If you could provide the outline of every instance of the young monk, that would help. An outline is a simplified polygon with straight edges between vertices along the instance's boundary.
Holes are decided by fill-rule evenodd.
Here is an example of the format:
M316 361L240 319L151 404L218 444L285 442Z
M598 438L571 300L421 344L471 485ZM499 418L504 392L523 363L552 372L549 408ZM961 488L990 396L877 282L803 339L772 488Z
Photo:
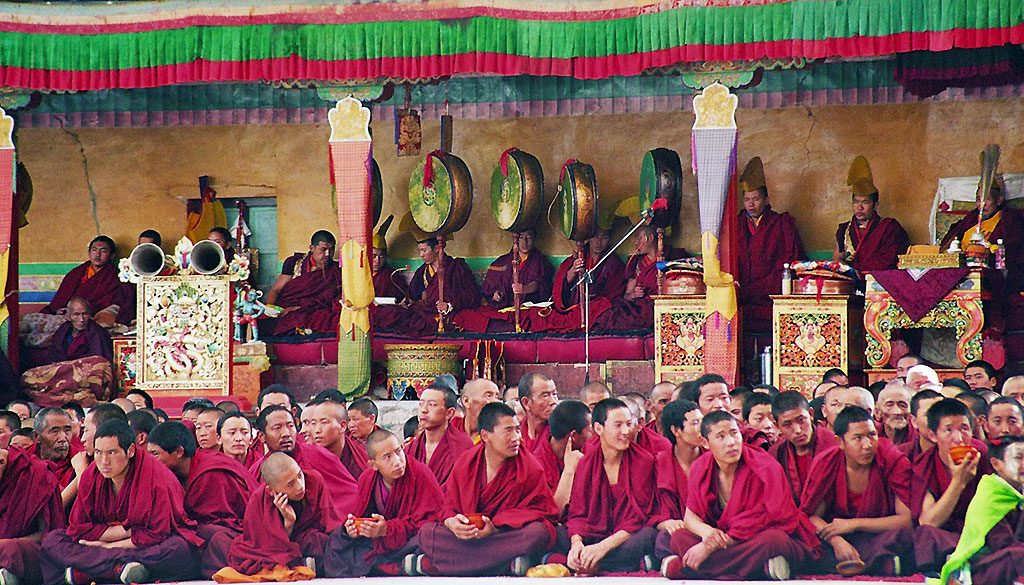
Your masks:
M880 441L870 413L861 407L847 406L836 417L833 428L840 445L820 453L813 462L801 499L800 508L809 515L818 532L819 538L828 545L821 569L827 571L840 570L851 573L867 571L877 574L899 575L901 568L901 556L907 556L912 541L910 501L910 465L905 456L886 441Z
M568 567L578 573L593 574L599 571L636 571L652 551L656 529L645 525L657 512L655 457L636 446L631 439L633 432L633 417L625 403L611 397L596 404L593 411L593 426L600 443L589 447L578 466L571 495L566 535L570 543L567 561Z
M989 438L993 439L1005 436L1017 436L1024 435L1024 409L1016 399L1003 396L996 399L990 404L989 415L986 422L986 433Z
M590 411L583 402L575 400L566 400L559 403L552 412L549 422L550 437L546 443L537 443L532 453L541 464L549 487L552 491L555 502L560 510L564 510L569 503L572 486L578 464L583 456L582 450L593 435Z
M247 469L251 468L263 454L252 447L253 443L252 428L251 424L246 416L240 412L233 412L225 415L218 421L217 428L221 449L224 454L234 459Z
M671 537L677 531L682 529L687 496L687 484L690 471L694 462L702 452L702 438L700 432L700 426L703 416L696 403L681 399L669 403L661 412L664 436L673 444L672 450L659 452L656 456L657 472L657 492L659 513L651 522L658 530L655 545L655 556L661 560L673 554L671 546Z
M370 467L359 479L356 513L348 516L343 527L332 532L325 553L325 574L329 577L361 577L372 574L399 575L399 565L405 557L419 551L417 532L427 521L436 521L443 502L442 492L433 474L424 464L407 457L398 438L388 431L380 429L370 434L366 443Z
M217 429L219 421L226 414L221 410L217 408L205 408L200 410L195 423L195 438L200 449L216 451L220 450L220 438Z
M9 447L11 436L13 432L21 428L21 419L17 414L8 410L0 410L0 448L5 449Z
M668 556L662 563L662 574L671 579L692 578L740 579L765 576L778 581L790 578L792 565L801 562L808 553L817 553L818 543L814 528L790 497L781 467L773 458L760 450L744 444L738 422L728 413L717 411L703 417L700 430L708 452L696 460L690 470L684 526L671 536L671 545L677 556Z
M316 567L322 559L329 533L340 524L323 476L313 469L302 469L296 461L283 452L271 452L260 464L260 474L264 487L253 492L247 504L244 515L242 536L231 544L228 555L228 566L213 577L220 582L251 582L254 577L264 580L287 581L316 577Z
M779 437L779 432L772 414L772 398L767 394L759 392L751 392L744 400L743 405L742 418L737 420L743 420L741 432L745 442L767 452Z
M362 444L347 437L348 421L348 412L345 405L330 401L325 401L313 407L307 407L307 410L313 410L313 418L315 422L313 433L313 442L317 445L323 447L337 457L354 478L359 478L368 466L368 457L366 449Z
M555 382L543 373L536 372L525 374L518 383L519 401L525 413L525 418L521 421L523 446L528 451L532 450L536 443L544 443L549 435L548 421L554 408L558 402L558 392Z
M110 403L101 403L93 407L83 419L81 444L83 450L72 457L72 465L75 470L75 478L62 492L62 498L67 508L78 492L80 478L89 464L93 462L95 447L95 437L97 429L104 424L112 420L118 420L127 423L127 414L119 407Z
M0 451L0 581L5 585L16 585L19 581L28 584L40 583L43 578L40 572L41 552L40 543L45 533L65 527L64 509L60 497L60 488L56 478L43 462L21 450L2 447Z
M772 400L772 412L777 422L781 439L770 448L768 453L780 463L790 486L794 500L798 503L803 489L808 480L810 468L814 459L819 453L838 445L838 440L831 430L814 424L809 404L804 396L798 391L789 391L781 393Z
M127 421L136 438L136 443L140 448L145 449L148 442L148 434L156 427L158 423L154 415L145 410L136 410L127 414Z
M521 427L513 409L504 403L495 402L482 407L478 421L482 443L460 456L447 486L441 516L444 522L427 522L419 531L419 542L424 554L406 561L408 573L412 567L419 574L456 576L505 574L524 575L535 559L550 550L555 540L554 524L559 513L538 461L522 447Z
M904 442L896 447L905 454L912 464L924 452L932 448L934 444L929 437L927 419L927 412L930 406L943 398L941 394L933 390L925 389L915 393L910 402L911 417L912 423L917 432L917 442Z
M465 433L452 426L451 421L455 414L457 406L457 396L452 389L437 384L431 384L420 393L418 421L421 432L406 446L406 455L429 466L443 489L452 472L455 461L464 452L473 447L472 442Z
M147 583L153 580L185 580L194 573L193 548L203 543L195 533L196 525L184 515L182 487L171 471L134 444L134 436L125 421L111 420L98 427L95 436L95 462L83 473L67 529L50 532L43 539L43 577L48 585L65 582L69 585L83 585L93 582Z
M912 399L912 391L902 380L893 380L886 384L878 396L876 414L878 421L877 426L881 436L887 438L896 446L906 443L912 443L917 440L917 431L911 423L910 403Z

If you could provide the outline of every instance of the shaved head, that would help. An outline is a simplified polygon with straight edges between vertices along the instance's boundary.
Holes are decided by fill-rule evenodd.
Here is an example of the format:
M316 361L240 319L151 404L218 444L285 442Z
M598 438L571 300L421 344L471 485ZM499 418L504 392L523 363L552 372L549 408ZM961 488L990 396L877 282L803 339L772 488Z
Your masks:
M376 458L379 448L391 439L397 440L400 445L401 441L392 433L384 429L377 429L370 434L367 438L365 445L368 454L370 458Z
M260 470L261 477L265 483L273 489L278 489L282 479L300 470L296 461L288 455L282 452L275 452L269 454L261 465Z
M586 404L588 408L592 410L595 405L602 400L612 397L610 390L603 382L592 382L585 385L580 392L580 400Z
M325 401L315 406L317 418L318 417L328 416L340 422L347 422L349 418L346 406L332 401Z
M126 398L117 398L111 401L111 403L119 407L126 413L132 412L136 410L136 405L131 401Z

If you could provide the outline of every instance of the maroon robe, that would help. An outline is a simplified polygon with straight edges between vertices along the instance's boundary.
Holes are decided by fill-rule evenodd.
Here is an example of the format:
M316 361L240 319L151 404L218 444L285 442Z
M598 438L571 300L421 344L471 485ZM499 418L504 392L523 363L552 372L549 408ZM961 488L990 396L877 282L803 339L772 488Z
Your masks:
M847 229L850 228L850 236L855 252L854 258L848 263L859 273L897 268L898 256L905 253L909 244L908 235L898 221L893 218L882 218L876 215L870 221L865 231L849 227L857 224L855 219L840 224L836 233L836 239L840 252L846 252L845 240Z
M1012 510L990 530L986 536L985 543L986 554L978 554L970 560L971 572L974 582L980 584L992 584L1015 583L1024 573L1024 522L1024 517L1019 508Z
M920 442L920 435L916 442L905 442L896 446L897 449L905 455L912 464L925 452L922 448ZM928 449L934 448L934 444L933 446Z
M240 533L242 529L242 520L250 494L258 487L257 483L237 461L217 451L209 451L198 449L191 460L190 470L185 486L184 507L188 516L202 527L214 525L226 528L236 533Z
M524 450L531 451L541 444L548 445L551 437L549 423L547 420L542 421L541 425L537 430L537 434L536 438L531 438L529 431L528 417L524 416L520 424L521 437L521 444Z
M666 437L655 431L645 425L640 428L635 441L638 446L644 449L654 456L661 452L666 451L672 452L674 446Z
M738 218L738 262L737 281L739 285L737 292L738 301L743 311L743 325L745 331L769 332L772 318L772 304L769 296L781 294L783 264L805 259L806 255L794 219L787 213L777 213L768 205L757 224L742 210Z
M71 439L68 455L61 459L56 461L50 460L42 460L57 479L59 485L61 490L65 488L75 479L76 473L72 463L72 458L79 453L85 450L80 440ZM39 457L39 446L37 442L29 451L34 457Z
M448 424L444 434L431 455L428 463L426 454L427 440L425 432L418 435L405 447L406 456L425 464L434 474L440 485L444 488L453 470L456 460L466 451L473 448L472 440L463 432Z
M684 518L687 496L688 475L679 464L675 457L674 448L656 453L656 474L657 484L658 514L650 519L649 525L655 526L664 521L673 519L680 520Z
M125 325L134 319L136 310L135 287L130 284L120 282L116 262L112 261L90 277L86 278L90 262L86 261L73 269L63 278L55 295L49 304L39 311L43 313L54 314L65 308L70 300L75 297L81 297L88 301L94 312L99 312L114 304L118 305L119 309L116 321Z
M354 478L358 478L368 469L369 463L369 457L366 450L365 445L355 440L350 436L344 436L345 445L339 458L342 464Z
M281 275L292 276L298 263L302 263L300 275L294 276L284 286L278 295L275 305L285 308L300 307L271 321L273 335L285 335L294 334L297 329L308 329L316 333L337 334L340 313L341 283L341 271L339 265L329 259L322 270L312 270L312 263L307 254L297 253L284 261Z
M543 479L543 469L535 457L521 447L517 455L504 460L491 481L487 480L486 446L481 444L459 457L445 492L441 518L445 519L461 514L481 514L489 518L498 530L488 538L476 540L460 540L441 522L427 523L420 531L420 546L438 574L453 576L491 574L508 567L510 561L517 556L537 557L551 549L555 539L554 525L559 513L547 483Z
M590 288L591 298L604 298L609 300L619 298L624 294L627 280L625 274L625 264L617 254L612 254L594 273ZM573 283L568 283L567 276L577 256L571 255L563 261L556 272L553 283L552 300L556 309L564 311L579 303L582 286L573 288ZM596 260L592 259L589 253L589 247L584 247L585 269L589 270Z
M887 439L898 448L905 443L914 443L919 441L919 433L912 423L908 422L906 429L899 435L895 437L888 437L885 431L884 423L880 421L875 421L875 426L879 436ZM913 458L909 460L913 463Z
M997 240L1002 239L1006 255L1006 273L1003 291L1011 302L1020 303L1024 300L1020 294L1024 289L1024 229L1024 220L1019 210L1003 206L1001 210L1001 217L989 237L990 243L995 244ZM940 246L940 250L946 250L954 238L960 242L967 232L977 227L978 221L978 210L974 209L949 229Z
M324 448L306 443L302 440L297 440L293 452L289 454L299 465L304 472L315 471L322 476L330 493L332 506L333 504L337 518L344 518L355 509L356 481L335 455ZM268 453L257 460L249 470L250 474L261 482L260 468Z
M514 306L514 296L512 292L512 252L501 255L490 265L484 279L482 287L482 294L484 299L491 307L498 309ZM551 298L552 284L554 269L548 259L535 249L526 258L521 260L518 272L519 282L525 286L534 281L537 285L537 291L523 296L521 302L537 303L547 301ZM501 296L501 301L494 301L493 296L496 292Z
M50 363L74 360L91 356L99 356L109 360L113 358L111 337L103 327L90 320L84 331L76 336L72 336L73 327L70 321L63 324L55 331L51 341L49 359Z
M559 484L564 467L564 461L557 456L551 445L550 440L540 442L535 440L531 452L541 465L546 480L550 489L554 492Z
M439 299L439 282L435 274L430 273L428 265L424 264L415 272L409 286L409 298L414 304L407 308L396 305L372 306L372 319L376 330L395 333L410 337L423 337L435 335L438 329L437 324L438 313L435 305ZM444 259L444 301L453 307L449 316L453 316L462 309L479 307L481 298L480 289L470 268L463 258L454 258L445 253Z
M400 302L407 297L406 283L402 275L402 271L393 269L385 263L378 272L373 275L374 293L375 297L391 297L396 299L396 302Z
M9 449L7 466L0 478L0 566L12 572L24 582L38 582L42 578L39 569L41 550L40 544L24 538L40 532L44 533L65 527L64 511L59 487L54 476L43 462L19 449Z
M229 566L244 575L253 575L263 570L279 565L291 568L303 565L303 557L322 557L329 533L340 525L329 491L322 476L314 470L304 469L305 481L305 494L301 502L289 501L297 516L291 535L286 532L281 514L269 492L261 487L254 492L248 501L244 515L242 536L231 544L228 556Z
M619 471L618 485L612 487L604 468L604 450L599 444L587 449L577 468L572 489L567 527L570 535L580 535L589 543L601 540L619 531L636 532L648 524L649 519L658 513L657 491L657 476L654 455L632 445L623 453Z
M788 441L780 440L767 451L781 465L790 485L794 501L798 503L804 487L808 480L812 462L818 454L839 444L838 439L832 431L824 427L812 426L812 435L809 452L802 456L797 454L796 447Z
M652 261L645 255L633 254L628 260L624 271L626 280L635 280L635 285L643 289L643 296L637 299L627 300L623 296L613 300L610 308L595 319L594 329L598 331L652 329L654 322L654 302L652 296L658 294L658 273L657 262ZM665 260L672 260L687 256L686 250L670 249L665 251Z

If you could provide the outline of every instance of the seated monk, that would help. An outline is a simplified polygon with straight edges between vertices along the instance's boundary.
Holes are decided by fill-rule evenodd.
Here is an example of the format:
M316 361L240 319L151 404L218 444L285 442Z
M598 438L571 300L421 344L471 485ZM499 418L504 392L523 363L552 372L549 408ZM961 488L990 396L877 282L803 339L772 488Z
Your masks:
M21 418L15 413L8 410L0 410L0 448L5 449L9 447L12 434L17 430L21 428Z
M619 397L627 405L633 418L632 426L633 432L633 440L636 445L653 455L663 451L672 451L672 444L661 433L647 426L646 415L644 411L645 398L640 394L632 392Z
M559 513L538 461L522 447L520 426L514 411L505 403L495 402L484 406L478 419L482 442L459 458L446 489L441 515L443 522L427 522L419 531L419 544L424 554L406 561L408 568L414 568L417 574L459 576L509 574L523 576L534 561L550 550L555 540L554 524Z
M374 293L375 297L388 297L393 298L398 302L402 302L407 296L407 285L402 275L402 271L391 268L387 262L387 248L386 233L394 218L393 215L385 219L380 228L373 234L372 245L371 271L373 279Z
M551 415L558 402L558 392L555 382L545 374L538 372L523 374L518 384L518 400L525 414L522 418L521 427L523 444L526 450L532 450L537 443L544 444L550 436L548 424Z
M672 450L659 452L656 456L657 479L658 514L649 522L659 530L655 542L655 557L663 559L674 554L671 544L672 535L677 531L684 529L684 514L686 507L688 478L694 462L703 453L703 439L700 432L703 415L696 404L688 400L682 399L669 403L662 412L664 434L672 444Z
M787 212L777 213L771 207L761 157L755 157L748 162L739 180L739 187L742 192L744 209L738 215L737 298L742 309L744 332L769 333L771 329L772 313L772 302L769 295L781 295L782 272L785 264L805 259L806 255L794 220Z
M62 499L67 509L78 493L80 480L84 471L93 461L95 457L95 438L97 429L108 421L116 420L128 423L127 414L119 407L110 403L100 403L88 411L82 422L81 450L75 454L71 456L71 466L74 472L73 480L62 491Z
M779 394L772 400L772 412L777 422L781 440L776 442L767 452L780 463L789 484L794 501L798 503L804 487L808 481L812 462L818 454L838 445L838 440L832 431L822 426L815 425L809 403L799 391L787 391Z
M136 440L136 445L143 449L147 448L148 442L148 436L153 430L159 424L154 414L146 410L136 410L127 414L127 421L135 436Z
M611 237L611 221L605 221L604 225L599 221L598 229L584 247L582 259L574 254L565 259L556 271L553 282L552 300L555 308L561 311L568 311L571 307L579 305L582 286L576 286L581 276L595 265L607 252ZM613 254L594 272L590 286L591 299L603 298L609 301L623 296L626 286L625 265L617 254ZM608 214L600 214L603 219Z
M269 454L260 464L260 477L265 487L254 490L244 512L242 536L231 543L228 554L228 566L216 573L213 578L219 582L251 582L253 577L271 581L290 581L313 578L322 560L329 533L340 524L324 477L312 469L302 469L296 461L281 451Z
M275 405L263 408L257 418L256 426L267 448L267 454L258 459L248 470L255 479L260 477L262 462L271 454L281 452L292 457L305 472L315 471L322 477L330 496L330 502L334 509L338 518L344 518L353 509L356 486L355 480L337 457L322 447L306 443L299 439L295 424L295 418L291 411L283 407Z
M220 438L217 429L220 419L226 414L218 408L205 407L198 411L198 415L195 422L195 430L194 435L199 449L214 451L220 451Z
M457 395L448 387L436 383L429 386L420 393L418 421L420 433L405 447L406 456L425 464L434 474L441 486L445 486L453 470L455 462L462 453L472 448L473 444L465 433L455 428L451 423L458 405Z
M128 325L135 317L136 303L134 285L120 282L116 262L116 246L111 238L101 235L91 240L88 250L89 259L73 269L63 278L53 299L40 313L48 315L59 315L68 305L72 298L81 297L97 311L97 321L105 325L111 325L115 322Z
M398 438L388 431L380 429L371 433L366 442L370 468L359 478L358 492L355 509L346 519L344 526L332 532L325 553L325 574L329 577L360 577L375 574L395 575L406 556L419 552L417 532L426 522L435 521L442 506L443 498L439 484L431 471L422 463L407 457Z
M81 442L77 440L72 441L71 420L65 411L56 407L47 407L40 410L34 418L33 435L35 442L31 453L44 462L49 470L53 473L62 492L63 505L69 505L74 497L75 490L71 485L78 474L73 463L73 458L83 450Z
M767 394L759 392L752 392L743 399L742 418L738 419L745 442L766 452L775 444L779 437L779 432L772 414L772 398Z
M221 227L214 227L209 232L207 238L215 243L222 249L226 263L230 264L234 258L235 252L233 245L234 239L228 229Z
M671 545L676 554L663 560L662 575L672 579L692 578L741 579L764 576L776 580L790 579L792 565L800 562L810 553L817 554L819 547L814 527L792 500L782 469L773 458L760 450L744 444L738 422L730 413L711 412L702 419L700 431L708 451L697 459L690 469L683 529L675 531L671 538Z
M82 475L78 495L72 508L67 529L49 532L42 541L44 583L51 585L63 582L76 585L86 585L91 582L147 583L158 580L165 581L186 580L194 573L193 550L203 542L195 532L196 524L186 517L183 506L183 489L172 472L143 450L135 448L133 433L125 422L112 419L98 428L95 437L95 460Z
M354 478L359 478L368 467L368 455L364 446L357 441L351 439L347 436L348 422L348 412L344 405L331 401L326 401L306 409L314 411L313 442L336 456Z
M574 478L586 444L593 436L590 411L582 402L575 400L566 400L559 403L554 409L549 420L550 434L546 442L535 442L532 453L541 464L549 487L552 491L554 500L559 510L565 510L569 502Z
M282 313L270 322L272 335L291 335L297 333L316 333L337 334L341 305L341 269L333 258L336 241L332 233L321 229L311 236L309 251L305 253L296 253L284 261L281 273L267 294L265 303L283 307Z
M1019 436L1024 435L1024 408L1016 399L1002 396L990 402L989 414L986 420L986 434L991 441L1005 436Z
M922 453L934 447L934 443L929 437L927 419L927 412L931 405L941 400L943 396L934 390L924 389L915 393L910 401L911 419L917 435L917 440L913 442L906 442L897 446L898 450L906 455L912 465Z
M880 217L877 213L879 194L874 184L869 163L864 157L858 156L851 165L847 184L851 187L853 215L850 221L841 223L837 229L833 260L844 262L854 268L863 283L863 273L878 270L896 269L899 255L905 253L909 244L908 235L896 219Z
M373 321L375 329L385 332L391 332L413 337L434 336L438 331L438 318L449 320L463 309L479 307L481 299L480 289L470 268L463 258L453 258L445 252L443 263L443 285L444 299L440 297L441 282L437 277L440 256L438 252L438 240L421 232L416 234L418 253L424 264L416 270L409 285L409 295L401 305L373 306Z
M836 417L833 429L840 444L821 453L814 460L801 499L800 508L809 516L823 542L829 545L818 569L830 573L837 570L837 561L851 573L868 571L874 574L900 575L902 558L909 554L912 541L910 499L910 465L906 458L887 441L879 440L870 412L860 407L848 405Z
M554 268L543 254L535 248L535 233L533 229L518 233L519 240L518 246L520 259L518 270L519 284L514 283L512 276L512 262L514 250L499 256L489 267L482 286L482 294L489 307L500 309L513 306L515 294L519 294L521 303L537 303L547 301L551 298L552 283Z
M693 382L687 395L681 396L696 403L704 416L716 410L729 412L732 406L732 399L728 385L723 377L717 374L705 374Z
M654 431L661 434L663 431L660 421L664 407L674 399L672 397L677 385L670 382L662 382L654 385L650 391L646 400L646 409L651 416L651 420L647 422L646 426Z
M22 386L37 404L48 406L58 406L72 399L87 407L107 398L110 393L113 380L112 361L112 341L110 335L92 319L91 310L87 301L80 297L73 297L67 307L69 320L57 328L51 341L48 364L29 369L22 376Z
M607 385L599 381L593 381L584 385L580 391L580 399L586 406L592 412L595 405L599 402L607 398L612 398L611 392Z
M375 403L369 398L362 397L355 400L348 406L349 425L348 426L351 437L357 441L365 443L369 436L372 432L381 428L377 425L378 409Z
M479 413L483 406L489 403L500 401L501 395L497 385L485 378L476 378L465 383L462 389L461 400L464 417L453 417L453 424L468 435L474 444L478 444L480 440L478 429L478 419Z
M32 434L33 432L30 426L16 430L12 435L10 441L10 447L20 449L26 451L31 451L35 445L35 441Z
M886 384L877 397L877 407L875 415L877 421L876 426L880 436L888 439L896 446L906 443L912 444L918 440L916 428L910 424L911 413L910 408L912 393L909 387L900 380L893 380Z
M0 446L0 525L0 581L5 585L16 585L20 582L31 584L41 583L42 576L40 572L41 552L40 543L45 533L65 527L64 509L60 495L60 488L54 475L50 473L45 464L20 449L10 449Z
M568 567L578 573L594 574L600 571L635 571L654 562L646 558L652 553L656 529L646 525L657 513L655 457L632 443L633 418L625 403L615 397L598 402L593 411L593 427L600 443L588 447L577 468L570 500L568 520L560 535L560 548L564 548L566 536L570 544L567 559Z
M938 570L956 546L963 528L967 507L974 496L981 476L991 472L985 444L973 438L973 418L969 409L959 400L945 398L931 405L928 411L928 432L936 447L922 453L913 464L911 491L911 512L920 521L914 536L916 562L919 569ZM973 446L978 453L969 453L958 463L954 462L950 450L957 446Z
M248 418L241 412L227 413L217 422L217 430L221 451L248 469L263 455L259 450L251 448L253 443L252 426Z

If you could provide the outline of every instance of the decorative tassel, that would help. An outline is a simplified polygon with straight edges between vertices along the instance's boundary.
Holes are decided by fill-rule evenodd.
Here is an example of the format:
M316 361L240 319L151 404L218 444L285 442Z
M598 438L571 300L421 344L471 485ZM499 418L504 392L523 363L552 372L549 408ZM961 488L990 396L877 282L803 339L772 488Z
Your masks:
M433 184L433 175L432 162L434 157L442 157L443 153L439 150L429 152L425 160L423 175L423 185L424 189L431 188Z
M727 323L727 329L726 338L728 342L732 342L732 323L731 321Z
M512 147L507 149L501 154L499 163L502 176L507 178L508 174L508 158L511 153L520 150L516 147Z
M560 186L564 180L566 172L568 166L576 163L578 159L567 159L563 165L560 172L559 181Z

